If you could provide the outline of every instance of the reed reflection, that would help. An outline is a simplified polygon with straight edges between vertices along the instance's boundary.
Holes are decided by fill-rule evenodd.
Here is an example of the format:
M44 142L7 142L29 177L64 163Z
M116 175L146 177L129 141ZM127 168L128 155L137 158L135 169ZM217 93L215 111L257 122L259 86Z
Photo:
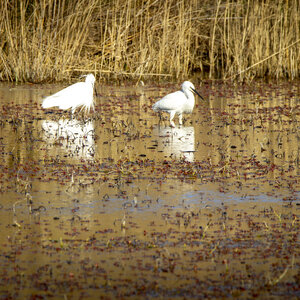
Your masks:
M94 133L94 125L92 121L81 121L75 120L61 119L57 121L47 120L42 121L42 126L44 133L44 137L45 141L49 144L58 145L66 151L68 156L71 157L87 158L90 159L94 157L95 150Z
M194 162L195 142L195 138L194 127L190 126L191 127L180 127L170 128L169 126L165 127L158 126L154 128L153 133L154 136L157 136L158 144L158 150L164 152L166 156L178 159L183 158L190 162Z

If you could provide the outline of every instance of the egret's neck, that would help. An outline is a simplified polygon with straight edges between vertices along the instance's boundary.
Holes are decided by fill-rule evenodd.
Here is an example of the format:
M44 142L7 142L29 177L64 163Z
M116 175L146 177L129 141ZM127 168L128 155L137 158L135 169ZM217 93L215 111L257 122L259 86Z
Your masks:
M89 81L89 82L94 89L94 82L93 81Z
M195 100L194 94L190 91L184 91L184 93L186 96L188 100L189 101L190 101L194 102Z
M184 105L184 112L187 113L191 113L193 110L195 103L195 98L193 93L189 91L185 91L184 93L187 99L187 100Z

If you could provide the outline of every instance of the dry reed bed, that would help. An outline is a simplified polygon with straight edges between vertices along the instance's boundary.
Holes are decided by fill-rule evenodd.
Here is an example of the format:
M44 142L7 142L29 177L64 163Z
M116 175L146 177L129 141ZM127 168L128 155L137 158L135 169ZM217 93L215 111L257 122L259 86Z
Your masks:
M141 78L153 79L164 78L181 79L199 74L208 78L237 79L242 81L260 77L283 78L295 78L300 76L300 6L297 0L284 1L276 0L267 0L262 3L252 0L221 1L173 0L160 1L156 0L145 1L123 0L63 0L59 1L51 0L40 1L36 0L1 0L0 5L0 80L41 82L65 80L82 73L93 72L102 80L122 80L126 78L137 80Z

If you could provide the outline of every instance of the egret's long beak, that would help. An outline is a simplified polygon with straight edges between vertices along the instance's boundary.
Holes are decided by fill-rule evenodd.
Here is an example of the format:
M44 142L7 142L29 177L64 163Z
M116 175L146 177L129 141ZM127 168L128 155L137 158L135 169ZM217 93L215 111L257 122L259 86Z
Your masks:
M196 93L203 101L205 101L203 97L194 89L191 87L192 92Z

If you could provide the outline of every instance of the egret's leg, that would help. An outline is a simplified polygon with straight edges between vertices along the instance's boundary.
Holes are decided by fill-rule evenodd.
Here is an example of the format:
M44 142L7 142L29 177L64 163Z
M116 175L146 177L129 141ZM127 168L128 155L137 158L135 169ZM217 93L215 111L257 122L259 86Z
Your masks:
M175 124L173 120L174 117L176 112L175 111L171 111L170 114L170 125L171 127L175 127Z
M159 112L159 124L162 120L162 114L163 113Z
M178 116L179 120L179 125L182 125L182 114L181 112Z

